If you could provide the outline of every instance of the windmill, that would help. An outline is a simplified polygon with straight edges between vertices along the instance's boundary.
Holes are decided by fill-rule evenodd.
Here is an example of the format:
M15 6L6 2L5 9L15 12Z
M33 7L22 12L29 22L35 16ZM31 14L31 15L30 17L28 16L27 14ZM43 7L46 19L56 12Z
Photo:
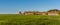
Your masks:
M19 11L18 9L18 14L21 15L22 14L20 9Z

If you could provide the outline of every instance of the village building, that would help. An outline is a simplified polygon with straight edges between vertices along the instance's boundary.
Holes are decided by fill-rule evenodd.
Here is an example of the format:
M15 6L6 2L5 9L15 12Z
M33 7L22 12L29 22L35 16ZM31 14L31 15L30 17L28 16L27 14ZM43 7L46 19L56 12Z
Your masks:
M24 15L34 15L34 12L24 12Z
M26 12L23 14L28 15L47 15L47 13L45 12Z
M47 12L42 12L42 15L47 15Z
M34 15L41 15L41 12L34 12Z
M59 10L55 9L54 10L50 10L47 12L34 12L30 11L24 12L24 15L59 15ZM19 10L19 15L21 15L22 14Z
M35 15L47 15L47 13L45 12L35 12Z
M57 9L52 10L48 11L48 15L59 15L59 13Z

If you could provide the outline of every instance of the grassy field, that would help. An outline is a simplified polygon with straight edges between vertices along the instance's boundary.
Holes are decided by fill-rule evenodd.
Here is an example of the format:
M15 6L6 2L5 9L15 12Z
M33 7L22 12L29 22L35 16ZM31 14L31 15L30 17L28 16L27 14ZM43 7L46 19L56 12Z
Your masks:
M53 16L41 15L23 15L11 14L0 14L0 25L60 25L60 16Z

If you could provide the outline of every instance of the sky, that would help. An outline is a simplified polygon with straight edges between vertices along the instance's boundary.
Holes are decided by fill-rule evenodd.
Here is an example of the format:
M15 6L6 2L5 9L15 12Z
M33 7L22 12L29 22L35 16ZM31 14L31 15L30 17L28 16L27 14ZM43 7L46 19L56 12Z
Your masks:
M17 14L19 10L20 11L22 12L27 11L47 11L51 9L59 9L60 11L60 0L0 0L0 14Z

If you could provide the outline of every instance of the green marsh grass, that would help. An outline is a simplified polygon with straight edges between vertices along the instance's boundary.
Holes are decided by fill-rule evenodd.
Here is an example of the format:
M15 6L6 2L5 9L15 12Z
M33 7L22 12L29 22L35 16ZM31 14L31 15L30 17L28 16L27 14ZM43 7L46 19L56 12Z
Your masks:
M0 14L0 25L60 25L60 16L54 16L42 15L24 15L12 14Z

